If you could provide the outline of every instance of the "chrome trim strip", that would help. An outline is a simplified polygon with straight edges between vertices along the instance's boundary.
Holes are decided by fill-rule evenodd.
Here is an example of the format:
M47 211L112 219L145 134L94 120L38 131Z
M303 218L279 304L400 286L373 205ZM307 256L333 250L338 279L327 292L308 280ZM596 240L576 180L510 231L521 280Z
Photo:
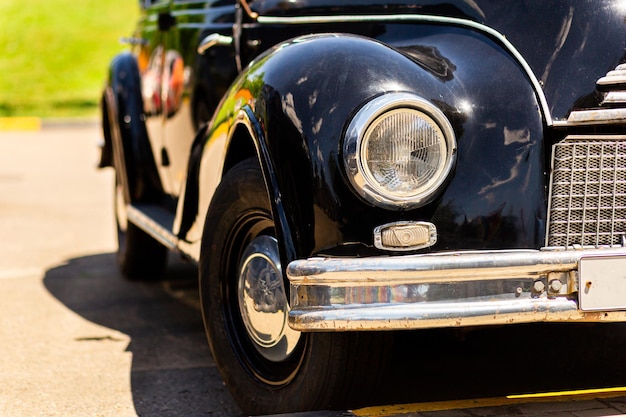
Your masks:
M127 214L128 220L143 230L156 240L171 250L176 250L178 245L179 239L173 235L170 231L157 222L138 207L131 205L127 205Z
M626 108L617 108L615 109L605 109L585 110L575 111L571 112L565 125L568 126L593 125L618 124L626 123Z
M170 13L175 17L188 16L204 16L208 14L207 10L203 9L181 9L179 10L174 10Z
M178 252L194 262L199 262L200 252L200 241L194 242L188 242L180 239L171 232L172 227L169 223L173 222L172 216L160 207L147 205L127 205L127 216L128 220L147 233L157 241L169 249Z
M626 85L626 65L623 64L616 66L615 70L610 71L603 77L597 80L596 84L599 89L604 89L605 91L611 87L618 89L623 89Z
M182 24L177 24L177 28L180 29L205 29L207 25L205 24L207 23L180 23Z
M197 48L197 53L200 55L204 55L206 52L208 50L215 46L231 46L233 43L233 37L221 35L217 33L212 33L204 38L202 40Z
M468 302L460 303L414 304L387 306L362 306L349 309L338 309L332 308L316 311L291 311L288 324L294 329L301 331L321 331L396 330L491 325L544 322L626 322L626 311L610 312L583 312L579 310L575 301L559 297L506 301Z
M608 93L607 93L602 103L603 104L622 104L626 103L626 91L612 91Z
M149 45L149 41L145 39L141 38L133 37L123 37L121 38L120 39L120 43L123 44L134 45L145 46Z
M386 284L421 283L444 283L470 281L479 281L492 278L509 279L544 276L552 272L568 272L576 269L578 261L582 256L607 255L626 255L626 248L614 248L567 250L532 250L464 252L403 256L356 258L313 258L293 261L288 265L287 274L292 285L359 286Z
M174 3L175 6L183 5L198 4L202 4L206 3L206 0L175 0Z
M598 249L560 250L553 248L541 250L484 251L385 257L355 258L313 258L294 261L288 265L287 273L291 286L291 301L290 326L302 331L372 330L496 324L518 322L553 321L590 321L609 320L626 321L626 312L604 313L582 313L574 299L578 284L577 269L580 258L602 255L626 256L626 247L614 247ZM559 280L565 289L547 297L546 289L555 280Z
M570 127L570 124L566 121L568 120L556 120L554 121L552 126L556 128L565 128Z
M285 17L263 16L259 16L257 21L262 24L274 24L291 25L304 24L378 22L388 21L428 23L461 26L485 33L495 39L511 53L520 64L527 75L534 88L542 110L547 126L552 126L552 118L545 95L540 83L527 62L519 51L508 41L504 35L490 27L477 22L458 18L409 14L395 14L393 15L378 15L374 16L366 15L322 16Z
M559 128L563 128L579 126L607 125L622 124L626 122L626 108L595 108L597 109L578 110L572 111L566 121L555 121L553 126ZM597 80L596 85L597 90L605 92L605 96L601 104L621 104L626 103L626 84L626 64L620 64L614 70L610 71L603 77Z

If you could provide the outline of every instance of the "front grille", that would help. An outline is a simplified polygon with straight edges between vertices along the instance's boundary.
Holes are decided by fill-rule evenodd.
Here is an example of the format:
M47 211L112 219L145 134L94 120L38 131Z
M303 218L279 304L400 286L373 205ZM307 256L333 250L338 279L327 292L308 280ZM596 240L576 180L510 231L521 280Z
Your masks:
M626 230L626 136L569 136L553 147L547 246L553 247L592 246L608 246L621 244Z

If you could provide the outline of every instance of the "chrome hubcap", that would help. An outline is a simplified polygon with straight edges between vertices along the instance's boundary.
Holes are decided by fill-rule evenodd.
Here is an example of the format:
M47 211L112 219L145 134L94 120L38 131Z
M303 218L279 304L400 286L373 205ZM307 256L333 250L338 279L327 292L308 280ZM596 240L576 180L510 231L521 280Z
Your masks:
M238 293L239 309L248 334L258 352L267 359L276 362L282 361L289 357L295 348L300 337L300 333L290 328L287 323L289 308L283 281L283 276L280 262L277 239L263 235L254 239L245 249L239 270Z

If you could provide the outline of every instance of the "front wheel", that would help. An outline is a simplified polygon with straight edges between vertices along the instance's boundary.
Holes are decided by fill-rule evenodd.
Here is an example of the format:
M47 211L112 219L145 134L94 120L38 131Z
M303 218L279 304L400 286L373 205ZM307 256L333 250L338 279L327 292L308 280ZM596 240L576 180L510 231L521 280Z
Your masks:
M206 331L217 366L235 399L246 414L269 414L346 407L357 404L366 387L373 387L384 366L389 336L364 333L301 333L291 329L287 324L289 309L288 299L279 251L279 244L263 177L257 160L251 159L240 163L225 175L213 198L213 203L207 215L202 242L199 277L202 312Z

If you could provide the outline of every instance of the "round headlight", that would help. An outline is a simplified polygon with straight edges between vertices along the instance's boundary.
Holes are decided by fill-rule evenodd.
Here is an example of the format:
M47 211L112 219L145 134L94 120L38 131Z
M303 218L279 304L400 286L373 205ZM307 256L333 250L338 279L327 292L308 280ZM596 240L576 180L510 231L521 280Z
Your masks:
M405 209L418 207L431 201L444 183L453 165L456 149L456 141L450 123L440 110L425 100L413 95L404 93L395 93L379 97L366 104L355 116L348 127L344 141L344 161L350 181L360 195L374 204L390 208Z

